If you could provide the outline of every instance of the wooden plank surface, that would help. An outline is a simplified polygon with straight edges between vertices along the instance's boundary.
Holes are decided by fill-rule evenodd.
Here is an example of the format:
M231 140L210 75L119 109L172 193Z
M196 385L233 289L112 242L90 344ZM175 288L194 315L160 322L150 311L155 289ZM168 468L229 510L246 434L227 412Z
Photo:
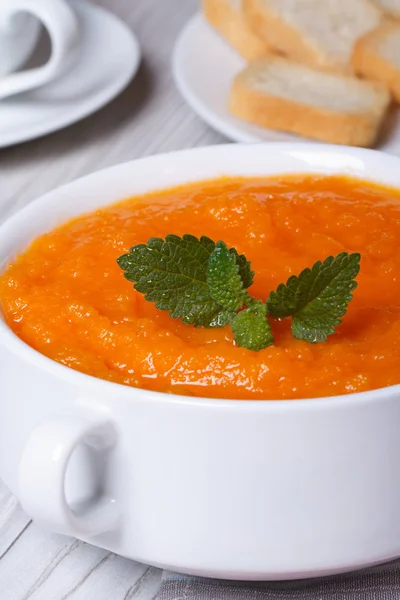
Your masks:
M166 151L223 142L223 138L204 125L191 111L180 97L173 83L171 69L171 53L175 39L186 21L198 8L197 0L102 0L97 3L119 15L132 29L139 39L143 55L142 64L138 75L123 93L106 107L78 124L44 138L0 151L0 220L4 219L20 208L49 190L95 170L138 157ZM160 571L135 563L76 540L43 532L30 522L4 484L0 483L0 600L151 600L157 593L160 580Z

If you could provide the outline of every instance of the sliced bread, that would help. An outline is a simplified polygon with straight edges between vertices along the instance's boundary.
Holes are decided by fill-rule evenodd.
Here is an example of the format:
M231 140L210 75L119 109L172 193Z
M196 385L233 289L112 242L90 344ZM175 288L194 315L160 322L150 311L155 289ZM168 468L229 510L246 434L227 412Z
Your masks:
M236 116L245 120L271 129L282 130L333 143L368 147L374 144L390 103L390 95L385 86L379 83L363 81L353 77L323 72L278 56L270 55L269 57L253 62L234 79L229 98L229 109Z
M339 72L351 72L350 62L354 45L357 39L380 24L384 17L382 11L370 0L243 0L243 10L250 27L271 46L290 58L307 64Z
M368 78L383 82L388 86L396 100L400 103L400 24L393 23L382 26L376 29L359 40L356 44L352 60L355 71L359 74Z
M397 18L400 18L400 1L398 0L374 0L375 3L385 12L390 16Z
M252 31L245 20L242 10L241 4L241 0L203 0L203 13L206 19L231 46L246 60L253 60L263 56L269 51L269 46Z

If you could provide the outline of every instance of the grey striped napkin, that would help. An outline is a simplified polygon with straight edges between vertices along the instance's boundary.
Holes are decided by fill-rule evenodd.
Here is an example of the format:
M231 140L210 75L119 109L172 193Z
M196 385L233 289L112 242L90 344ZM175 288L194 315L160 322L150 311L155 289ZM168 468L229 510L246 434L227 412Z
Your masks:
M160 590L157 600L400 600L400 560L367 570L335 577L289 582L248 582L226 581L183 576L170 572L164 571Z

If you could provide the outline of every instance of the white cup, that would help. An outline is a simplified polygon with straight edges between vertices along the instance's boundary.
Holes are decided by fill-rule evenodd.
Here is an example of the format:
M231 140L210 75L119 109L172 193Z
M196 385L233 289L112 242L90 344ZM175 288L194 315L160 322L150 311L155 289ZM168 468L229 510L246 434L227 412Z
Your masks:
M64 0L0 0L0 99L36 88L47 83L59 75L70 62L73 57L78 41L78 25L77 20L72 10ZM33 52L39 37L41 23L47 28L50 37L52 49L49 61L43 66L19 72L15 72L23 66Z

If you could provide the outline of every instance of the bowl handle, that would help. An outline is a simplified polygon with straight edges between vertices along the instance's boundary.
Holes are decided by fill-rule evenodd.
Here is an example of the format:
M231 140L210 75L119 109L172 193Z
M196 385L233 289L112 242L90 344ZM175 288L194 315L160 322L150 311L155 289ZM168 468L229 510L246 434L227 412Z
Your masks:
M95 422L73 416L63 415L48 420L34 429L30 435L22 454L19 471L19 499L24 510L32 519L55 532L80 537L90 537L116 528L119 515L118 507L115 499L103 495L93 501L83 514L78 514L68 505L65 494L65 477L70 457L79 443L84 442L99 451L104 451L114 446L117 438L115 427L110 421L104 420Z

